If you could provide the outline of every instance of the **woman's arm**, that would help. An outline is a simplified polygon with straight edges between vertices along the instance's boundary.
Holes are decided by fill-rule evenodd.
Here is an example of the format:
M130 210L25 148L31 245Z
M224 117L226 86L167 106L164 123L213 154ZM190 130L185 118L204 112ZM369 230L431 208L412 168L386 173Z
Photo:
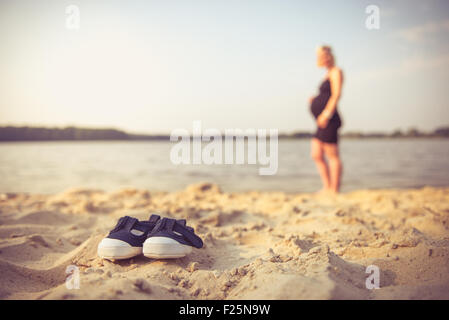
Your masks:
M319 127L325 128L335 112L337 105L341 95L341 91L343 82L343 76L342 72L339 68L335 68L330 72L329 77L331 88L331 96L328 101L325 108L319 116L317 120Z

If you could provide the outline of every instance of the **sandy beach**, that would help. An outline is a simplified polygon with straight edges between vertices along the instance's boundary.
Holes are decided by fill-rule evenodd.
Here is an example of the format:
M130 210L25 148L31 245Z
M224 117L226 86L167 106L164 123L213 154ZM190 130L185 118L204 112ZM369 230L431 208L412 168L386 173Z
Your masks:
M188 186L182 191L168 193L134 189L126 189L108 193L100 190L76 189L53 195L23 194L0 194L0 299L449 299L449 188L426 188L401 190L361 190L334 196L310 194L290 194L279 192L252 192L224 193L216 184L203 183ZM99 259L96 252L98 243L115 224L119 217L128 215L145 220L154 212L174 218L184 218L204 240L204 248L195 250L185 258L170 260L154 260L140 256L132 259L115 262ZM66 286L66 267L75 264L80 270L80 290L69 290ZM380 289L367 290L365 282L369 275L365 272L368 265L378 266L380 271Z

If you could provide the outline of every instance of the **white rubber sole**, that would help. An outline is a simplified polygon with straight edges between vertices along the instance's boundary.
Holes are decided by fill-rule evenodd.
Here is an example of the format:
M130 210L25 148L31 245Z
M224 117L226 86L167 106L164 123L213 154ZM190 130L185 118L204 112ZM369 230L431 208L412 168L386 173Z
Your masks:
M162 237L151 237L146 240L143 245L143 255L149 258L162 259L181 258L192 252L192 247L187 245L182 244L170 238Z
M128 259L138 255L142 254L142 247L133 247L127 243L123 241L115 239L104 238L98 245L97 253L100 258L111 260L115 260Z

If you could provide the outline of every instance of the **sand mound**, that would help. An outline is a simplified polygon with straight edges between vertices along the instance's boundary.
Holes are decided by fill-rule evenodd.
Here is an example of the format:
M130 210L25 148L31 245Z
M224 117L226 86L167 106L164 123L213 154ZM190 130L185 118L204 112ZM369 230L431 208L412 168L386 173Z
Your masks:
M223 193L218 186L210 183L199 183L178 192L169 193L132 189L126 189L111 193L96 190L74 189L57 195L0 194L0 298L7 299L362 299L449 299L449 188L425 188L414 190L390 190L358 191L333 197L328 197L309 194L288 194L276 192ZM206 243L204 249L196 249L186 258L171 260L155 260L141 257L114 263L97 258L96 249L99 241L113 227L120 216L129 215L145 220L153 212L176 218L185 218ZM381 290L366 289L366 268L370 265L379 266ZM69 290L66 286L67 266L75 266L79 269L80 289Z

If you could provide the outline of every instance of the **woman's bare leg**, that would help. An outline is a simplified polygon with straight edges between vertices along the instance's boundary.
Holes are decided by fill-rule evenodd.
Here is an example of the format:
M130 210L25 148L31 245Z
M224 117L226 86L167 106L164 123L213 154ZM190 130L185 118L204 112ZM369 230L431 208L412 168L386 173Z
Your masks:
M340 188L342 171L342 163L339 156L339 150L337 144L331 144L325 143L323 147L325 153L329 163L330 177L330 188L332 192L338 193Z
M313 138L311 142L311 156L314 161L315 162L323 184L323 190L329 190L331 186L330 184L329 173L329 169L324 157L323 143L319 140L315 138Z

